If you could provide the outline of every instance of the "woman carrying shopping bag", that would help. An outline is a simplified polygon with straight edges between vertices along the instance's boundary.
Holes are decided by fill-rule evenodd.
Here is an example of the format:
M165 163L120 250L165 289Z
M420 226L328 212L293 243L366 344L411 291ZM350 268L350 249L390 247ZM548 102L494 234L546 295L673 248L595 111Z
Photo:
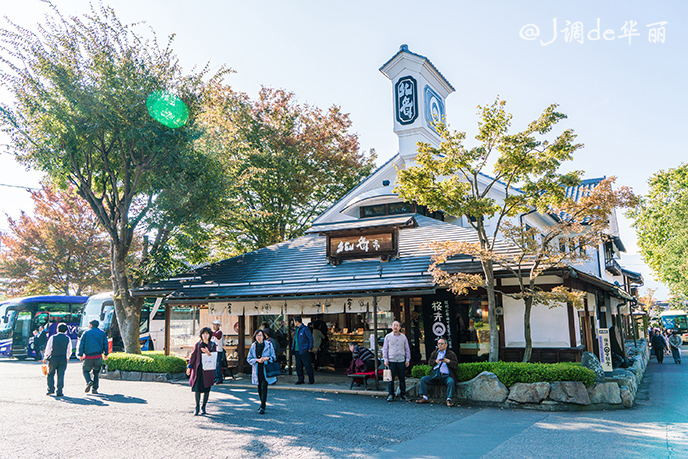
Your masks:
M195 411L194 415L199 415L199 408L202 415L206 415L206 405L209 397L209 393L215 379L215 373L217 362L217 346L211 341L212 331L207 327L203 327L199 334L200 339L196 344L190 358L186 373L190 376L190 384L195 395ZM201 394L203 394L202 408L200 405Z
M252 384L256 384L260 400L259 414L264 414L266 406L268 385L276 383L280 369L279 365L276 361L276 354L273 346L270 340L266 339L264 332L259 329L254 334L253 338L254 340L248 354L247 361L252 367Z

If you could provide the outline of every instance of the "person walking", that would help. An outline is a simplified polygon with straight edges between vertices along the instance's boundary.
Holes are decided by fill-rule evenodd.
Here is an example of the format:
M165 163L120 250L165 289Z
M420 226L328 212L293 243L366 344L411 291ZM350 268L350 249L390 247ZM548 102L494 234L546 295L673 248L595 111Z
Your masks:
M296 362L297 380L296 384L304 384L304 369L307 374L309 379L309 384L314 384L314 373L311 360L311 350L313 346L313 337L308 327L304 325L300 316L295 316L294 321L295 329L294 334L294 338L292 346Z
M325 336L323 334L318 328L314 327L310 327L313 338L313 346L312 351L313 365L315 370L318 370L323 364L322 354L323 354L322 348L325 340Z
M35 349L39 360L43 360L48 337L47 333L48 333L47 327L43 324L38 329L38 334L34 342Z
M106 333L98 328L99 324L99 320L93 320L89 323L90 329L83 333L79 342L77 354L82 363L82 370L86 383L85 393L90 391L94 394L98 394L99 384L99 375L103 362L103 356L108 356L108 341Z
M385 366L391 370L392 379L388 385L388 394L387 401L390 402L395 399L394 382L395 378L399 379L400 400L406 400L406 384L405 379L406 369L409 365L411 356L409 344L407 338L401 331L401 324L397 321L392 322L392 331L385 336L383 344L383 357Z
M682 344L682 337L678 331L674 331L668 340L672 354L675 364L681 364L681 352L680 347Z
M57 390L56 397L63 397L64 378L68 360L71 356L72 352L72 344L71 339L67 336L68 326L63 323L59 323L56 328L57 333L51 336L47 341L44 356L43 363L48 363L49 371L47 377L48 390L46 395L52 395L55 391L55 374L57 374Z
M268 377L266 370L266 363L272 362L276 362L276 355L273 344L265 335L264 331L259 329L254 334L253 341L248 354L247 361L252 367L252 384L257 385L258 392L260 401L259 414L265 414L267 399L268 384L273 384L277 381L277 377Z
M663 364L664 354L668 346L666 340L663 335L659 330L655 329L655 333L653 335L651 343L653 351L659 364Z
M456 370L458 366L458 359L455 353L451 350L447 349L447 342L443 337L437 341L437 347L430 356L428 363L432 368L430 375L423 376L420 380L419 398L415 403L429 403L428 392L428 384L440 384L445 385L447 389L446 404L449 408L453 406L453 397L455 389L456 378Z
M212 353L217 351L216 345L211 341L212 333L211 328L205 327L200 330L199 336L199 340L196 344L189 360L186 373L190 378L189 382L195 395L195 410L194 415L198 417L200 408L200 414L205 415L209 394L215 378L215 367L217 363L217 358L213 359ZM201 394L203 394L202 407L200 403L201 398Z
M226 362L226 357L224 347L225 340L224 338L224 334L220 328L221 326L221 320L214 320L212 323L212 331L213 329L211 340L216 346L218 354L218 359L216 368L215 373L215 384L220 384L224 381L223 368L223 362L227 363Z

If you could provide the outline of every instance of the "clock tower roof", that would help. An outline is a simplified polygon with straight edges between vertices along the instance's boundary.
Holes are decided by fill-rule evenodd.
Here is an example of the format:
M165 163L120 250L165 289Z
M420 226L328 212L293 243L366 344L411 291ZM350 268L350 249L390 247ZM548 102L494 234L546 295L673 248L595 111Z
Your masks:
M410 51L407 44L402 44L398 52L393 56L379 68L380 72L392 80L393 77L392 70L398 62L404 58L402 57L411 56L417 58L435 77L446 92L445 96L455 91L455 89L451 84L426 56Z

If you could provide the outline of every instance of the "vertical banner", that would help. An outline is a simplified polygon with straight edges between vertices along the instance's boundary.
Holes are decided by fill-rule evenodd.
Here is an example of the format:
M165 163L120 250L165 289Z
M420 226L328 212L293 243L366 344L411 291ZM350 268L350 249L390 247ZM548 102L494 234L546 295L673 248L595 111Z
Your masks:
M605 372L613 372L612 360L612 356L610 336L608 328L601 328L598 330L599 348L599 356L602 367Z
M429 356L436 347L436 342L441 338L447 339L448 348L454 350L454 345L458 343L456 335L455 313L454 296L446 292L442 292L434 295L423 296L423 318L425 333L426 356Z

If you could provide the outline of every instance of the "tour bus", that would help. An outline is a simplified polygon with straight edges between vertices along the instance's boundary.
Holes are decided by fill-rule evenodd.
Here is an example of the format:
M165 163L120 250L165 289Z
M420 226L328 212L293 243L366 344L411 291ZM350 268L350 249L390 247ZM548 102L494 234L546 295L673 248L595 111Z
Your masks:
M111 353L124 350L123 342L115 318L115 310L112 292L106 292L89 297L82 314L79 330L79 336L90 327L89 323L94 319L99 321L99 326L107 335ZM154 300L147 299L142 306L139 333L140 344L142 350L162 350L164 345L164 311L161 307L162 297Z
M661 313L660 318L661 324L664 329L669 329L677 331L681 334L684 343L688 343L688 313L680 310L669 310Z
M48 329L48 336L57 334L57 323L65 323L68 327L68 336L72 339L73 349L76 353L76 340L82 312L88 297L84 296L43 295L5 300L0 303L0 356L13 357L22 360L28 358L40 359L34 347L34 333L38 333L39 327L43 325Z

